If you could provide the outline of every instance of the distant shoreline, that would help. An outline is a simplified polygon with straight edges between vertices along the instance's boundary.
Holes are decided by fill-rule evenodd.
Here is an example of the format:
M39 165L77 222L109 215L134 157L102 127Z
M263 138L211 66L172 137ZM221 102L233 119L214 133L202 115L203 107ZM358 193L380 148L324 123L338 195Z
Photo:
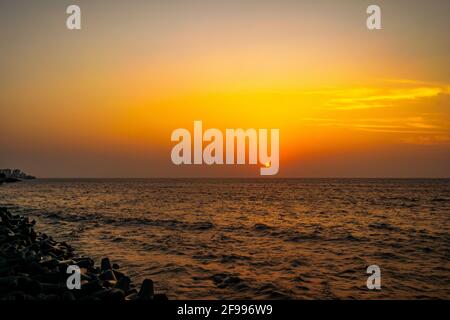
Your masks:
M4 183L13 183L22 181L27 180L32 180L37 178L33 176L25 173L18 169L12 169L6 168L8 169L0 169L0 185Z

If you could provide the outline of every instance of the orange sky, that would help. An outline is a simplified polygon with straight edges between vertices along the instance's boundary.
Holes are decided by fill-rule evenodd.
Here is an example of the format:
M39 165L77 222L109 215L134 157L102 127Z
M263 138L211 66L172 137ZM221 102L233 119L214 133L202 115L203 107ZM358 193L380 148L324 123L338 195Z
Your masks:
M170 162L171 131L182 126L192 130L193 120L202 120L205 128L280 128L280 177L450 177L450 68L447 60L450 55L448 1L381 1L383 31L368 31L365 26L365 1L193 1L160 1L107 2L79 1L82 11L82 31L65 30L65 4L58 1L2 3L0 13L0 35L6 44L0 57L0 110L3 121L0 138L0 167L18 167L41 177L173 177L196 176L257 176L259 170L253 167L176 167Z

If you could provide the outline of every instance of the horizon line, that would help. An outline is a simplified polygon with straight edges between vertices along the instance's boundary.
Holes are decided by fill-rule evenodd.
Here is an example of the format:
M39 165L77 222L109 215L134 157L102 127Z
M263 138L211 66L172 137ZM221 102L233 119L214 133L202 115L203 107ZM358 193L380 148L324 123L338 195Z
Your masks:
M56 179L111 179L109 180L116 179L163 179L167 180L188 179L222 179L226 180L247 179L260 180L293 179L395 179L399 180L402 179L406 180L411 179L450 179L450 177L425 177L427 176L407 177L384 176L376 177L333 177L329 176L302 177L276 177L270 176L240 177L226 177L219 176L215 177L36 177L35 180Z

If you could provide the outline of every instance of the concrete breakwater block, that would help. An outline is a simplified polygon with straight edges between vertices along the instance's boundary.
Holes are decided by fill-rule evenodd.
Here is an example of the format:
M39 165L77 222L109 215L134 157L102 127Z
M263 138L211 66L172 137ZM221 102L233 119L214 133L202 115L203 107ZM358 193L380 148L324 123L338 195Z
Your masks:
M7 208L0 207L0 300L101 300L114 301L137 300L167 300L167 295L159 293L155 294L152 280L148 279L144 280L138 291L129 277L119 270L119 265L110 263L109 258L103 258L99 268L95 263L93 259L76 255L75 250L65 242L58 242L44 233L34 232L35 221L23 216L11 214ZM71 273L66 272L70 266L76 266L80 272L80 288L68 289L67 280Z

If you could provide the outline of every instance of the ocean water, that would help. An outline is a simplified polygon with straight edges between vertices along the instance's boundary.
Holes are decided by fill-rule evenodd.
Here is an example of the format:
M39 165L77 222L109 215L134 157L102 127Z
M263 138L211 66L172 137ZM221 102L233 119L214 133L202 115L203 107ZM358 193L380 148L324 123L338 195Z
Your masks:
M340 179L237 180L233 179L150 179L128 180L41 179L0 186L0 206L8 206L15 212L29 215L38 221L38 229L73 245L78 252L98 259L107 256L133 278L135 284L147 277L155 281L155 290L165 292L170 298L207 299L265 298L270 299L381 299L450 298L450 237L449 233L450 209L450 180ZM366 267L374 264L381 268L381 291L371 291L366 288Z

